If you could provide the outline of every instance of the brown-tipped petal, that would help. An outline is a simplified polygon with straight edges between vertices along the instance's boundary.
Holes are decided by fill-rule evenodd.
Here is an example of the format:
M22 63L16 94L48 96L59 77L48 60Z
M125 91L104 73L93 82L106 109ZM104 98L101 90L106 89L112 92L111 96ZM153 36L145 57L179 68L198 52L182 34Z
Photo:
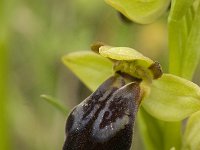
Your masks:
M118 76L110 78L101 85L92 95L85 99L82 103L75 107L68 118L66 126L66 140L62 150L117 150L129 150L131 145L133 129L133 126L135 121L135 117L140 101L140 89L138 83L130 83L126 85L122 78Z
M99 49L100 47L106 45L102 42L96 42L91 45L91 50L96 53L99 54Z
M152 74L153 74L153 78L156 79L161 77L163 73L162 70L161 65L159 63L155 61L148 69L151 70Z

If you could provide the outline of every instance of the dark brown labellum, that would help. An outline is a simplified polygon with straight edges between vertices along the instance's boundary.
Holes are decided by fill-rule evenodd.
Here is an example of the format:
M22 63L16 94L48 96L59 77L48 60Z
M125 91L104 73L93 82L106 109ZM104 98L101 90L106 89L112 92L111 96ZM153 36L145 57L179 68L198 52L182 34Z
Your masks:
M106 81L92 94L81 103L73 109L69 116L67 120L66 127L66 140L63 147L63 150L129 150L131 146L133 134L133 128L135 120L136 113L140 103L140 88L138 83L133 82L126 84L124 79L119 76L115 76L110 78Z

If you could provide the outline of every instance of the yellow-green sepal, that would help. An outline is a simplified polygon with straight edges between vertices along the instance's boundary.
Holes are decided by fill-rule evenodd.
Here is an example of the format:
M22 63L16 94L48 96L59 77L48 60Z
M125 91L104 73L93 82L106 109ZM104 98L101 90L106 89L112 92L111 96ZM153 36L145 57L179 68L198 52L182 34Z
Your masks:
M184 119L194 113L200 110L200 87L192 82L174 75L170 74L163 74L161 78L154 80L153 81L150 87L150 91L148 96L144 98L143 102L142 100L142 105L148 113L157 118L164 121L179 121Z
M106 2L107 3L126 16L126 17L135 22L143 24L147 24L152 22L158 18L166 11L169 6L171 0L105 0Z
M67 55L63 56L62 60L65 65L84 83L89 89L93 91L103 82L109 77L113 74L112 67L112 62L109 60L99 55L92 52L87 51L83 51L81 52L77 52L71 53Z

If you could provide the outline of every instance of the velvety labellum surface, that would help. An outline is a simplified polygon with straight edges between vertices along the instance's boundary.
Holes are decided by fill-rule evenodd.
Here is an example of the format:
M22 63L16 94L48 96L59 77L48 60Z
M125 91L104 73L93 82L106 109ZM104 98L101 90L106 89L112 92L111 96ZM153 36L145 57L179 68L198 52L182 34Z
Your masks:
M133 133L133 128L135 120L135 116L137 112L140 102L140 89L139 84L135 82L131 82L127 84L124 79L120 76L113 76L107 80L92 94L81 103L73 109L68 118L66 126L66 140L62 150L117 150L129 150L131 146L132 139Z

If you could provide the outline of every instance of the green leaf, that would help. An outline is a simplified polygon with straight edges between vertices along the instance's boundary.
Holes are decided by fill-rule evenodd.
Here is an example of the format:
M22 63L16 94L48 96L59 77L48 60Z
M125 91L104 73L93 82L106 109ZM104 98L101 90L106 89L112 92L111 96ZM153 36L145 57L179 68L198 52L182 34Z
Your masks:
M178 20L182 19L182 18L186 13L189 8L193 3L194 0L172 0L171 11L170 10L169 20L174 20L178 21Z
M197 64L199 60L198 52L199 46L193 47L193 51L192 49L188 47L188 42L190 46L193 46L192 42L197 43L195 42L200 41L195 37L191 37L195 39L192 40L188 38L192 28L195 14L194 3L193 4L194 0L172 0L172 4L170 14L168 19L169 51L169 72L187 79L192 79L193 74L196 68L196 64ZM182 120L180 119L189 115L194 111L198 110L195 105L194 107L190 106L191 108L190 109L186 108L187 113L183 114L186 105L192 105L189 101L188 104L182 105L179 106L183 106L182 110L177 111L176 109L182 109L178 106L171 106L173 107L171 108L177 107L174 109L169 109L171 105L168 107L164 113L169 112L170 115L174 115L170 113L174 111L177 115L178 116L173 119L178 120L176 119ZM178 96L175 100L175 102L180 101L183 97ZM181 126L176 126L178 127L173 127L173 129L177 130L181 130ZM176 136L178 141L181 139L181 135L173 135ZM198 35L199 34L198 27L195 27L197 28L192 30L196 30L196 34ZM165 128L166 132L170 132L171 128ZM188 99L190 95L188 95L184 100L183 98L184 101ZM169 119L171 120L169 116L168 117L163 119ZM168 101L169 99L164 98ZM191 56L196 56L192 58ZM163 109L166 107L162 107ZM156 113L155 111L152 113ZM168 123L169 125L172 123ZM176 149L180 149L178 148L176 147ZM192 99L189 100L193 100L193 97ZM181 124L181 122L178 123ZM159 113L161 112L156 112ZM163 116L158 116L161 117Z
M139 23L144 24L150 23L157 19L159 17L165 12L169 5L170 1L171 0L125 0L127 1L121 0L105 0L106 2L117 10L119 11L131 20L132 20Z
M142 104L146 111L155 117L161 120L168 121L178 121L183 119L189 116L193 113L200 110L200 88L195 84L189 81L179 77L172 75L168 74L164 74L160 79L154 80L151 86L151 91L149 96L144 99Z
M185 0L186 1L185 3L181 1L174 1L173 0L171 13L169 17L169 41L170 57L169 72L182 77L183 77L187 79L192 79L192 77L194 73L200 58L200 27L199 29L200 23L200 5L198 1L194 1L190 0Z
M92 52L74 52L76 53L71 53L63 57L63 59L62 59L65 65L78 77L89 89L93 91L103 82L109 77L113 74L112 67L112 62L107 59L100 56L99 55Z
M189 119L187 123L186 129L184 135L183 141L183 146L182 150L199 150L200 148L200 111L199 111L195 113L189 118Z
M65 106L61 104L56 100L54 100L56 99L48 95L41 95L41 99L42 98L47 102L57 109L58 110L64 115L66 115L69 111L70 110L66 110L68 109L64 107Z
M191 26L186 43L185 50L182 57L182 69L181 76L184 77L189 77L189 79L191 79L197 66L199 62L200 56L200 2L199 5L196 11L195 12L194 18L192 23Z

